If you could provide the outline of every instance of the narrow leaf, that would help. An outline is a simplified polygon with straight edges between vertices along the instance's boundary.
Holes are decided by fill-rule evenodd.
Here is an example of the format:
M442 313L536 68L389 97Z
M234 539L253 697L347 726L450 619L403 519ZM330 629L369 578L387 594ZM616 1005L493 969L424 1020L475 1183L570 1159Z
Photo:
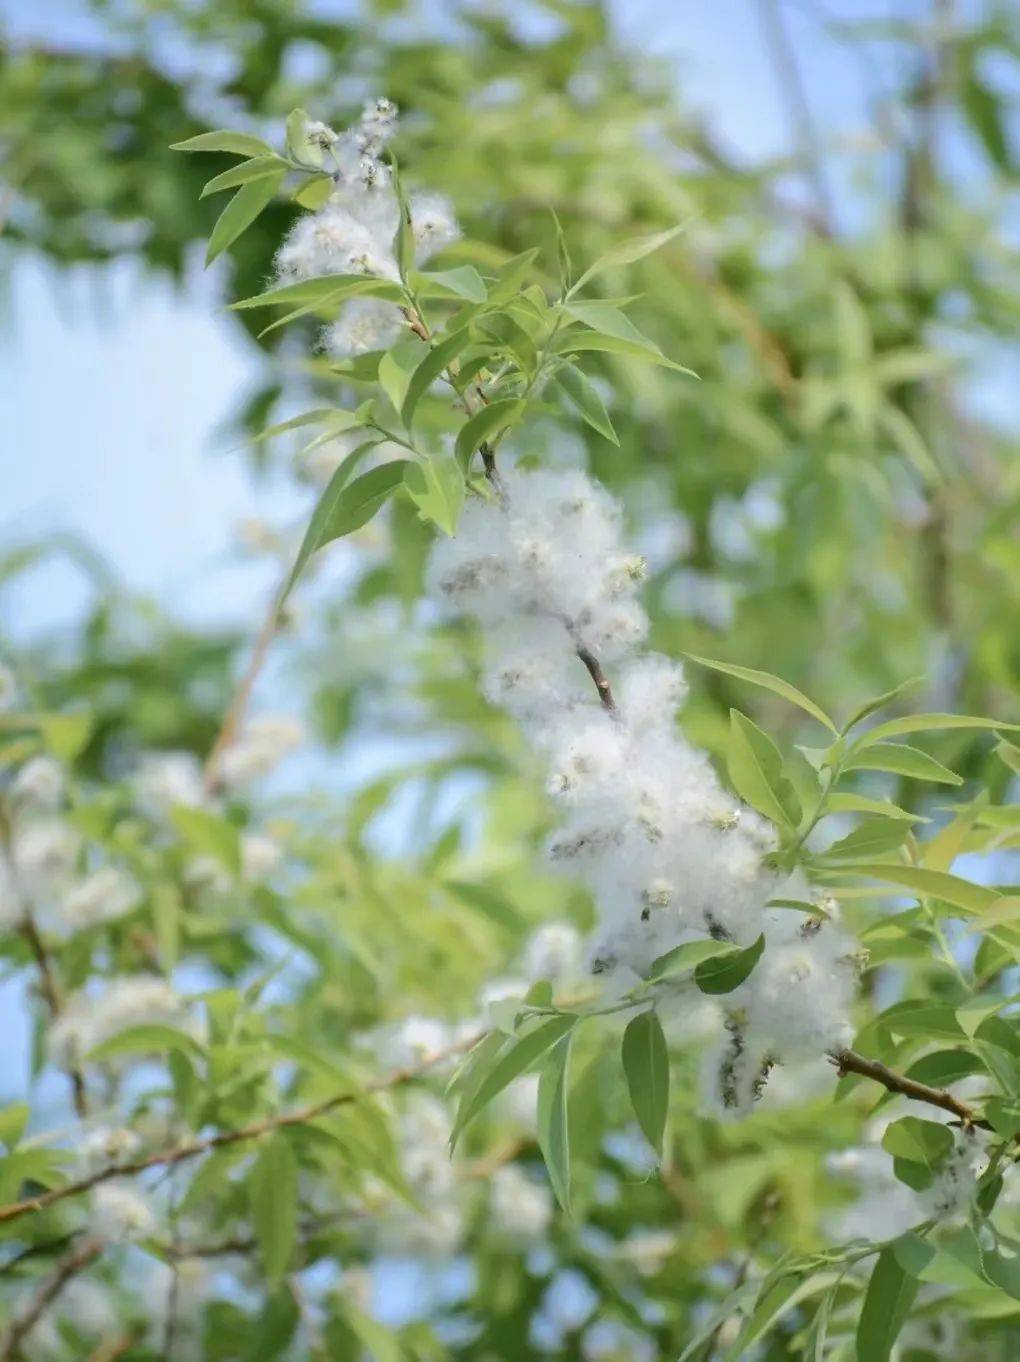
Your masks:
M267 1278L274 1284L282 1279L291 1258L296 1237L298 1202L298 1170L292 1149L286 1138L278 1134L268 1139L262 1148L248 1176L248 1189L253 1224Z
M350 533L367 523L402 482L407 460L393 460L368 471L348 483L348 471L343 464L337 469L316 506L290 575L280 597L280 606L284 602L311 556L326 544Z
M715 995L729 993L735 989L748 978L764 951L765 938L763 933L751 946L742 949L735 948L704 961L697 966L694 973L695 983L702 992Z
M862 1308L856 1336L857 1350L857 1362L888 1362L895 1342L906 1319L918 1290L918 1284L900 1265L892 1248L888 1247L882 1250L873 1269Z
M187 152L223 152L249 157L256 157L275 154L269 144L257 137L249 134L224 130L216 130L200 134L181 142L171 144L169 149Z
M572 1033L568 1033L555 1043L540 1074L537 1103L537 1136L552 1187L558 1202L567 1213L570 1209L570 1157L569 1138L568 1071Z
M283 177L282 172L278 171L245 184L229 202L215 224L208 243L205 262L207 266L235 241L257 218L275 196Z
M692 661L766 689L782 697L805 711L837 736L838 732L833 722L823 710L794 686L784 680L768 673L687 653L683 654Z
M878 770L939 783L958 785L963 783L962 777L941 764L925 752L904 744L876 743L852 751L844 761L844 770Z
M601 397L596 389L576 367L569 364L555 374L556 381L585 421L589 425L619 447L619 439L613 427Z
M469 467L473 454L483 442L491 440L519 419L524 409L524 404L517 398L503 398L492 402L482 408L463 425L457 437L455 451L458 462L465 470Z
M669 1098L669 1068L667 1048L661 1024L653 1007L641 1012L628 1023L622 1040L622 1060L632 1105L642 1131L660 1158Z

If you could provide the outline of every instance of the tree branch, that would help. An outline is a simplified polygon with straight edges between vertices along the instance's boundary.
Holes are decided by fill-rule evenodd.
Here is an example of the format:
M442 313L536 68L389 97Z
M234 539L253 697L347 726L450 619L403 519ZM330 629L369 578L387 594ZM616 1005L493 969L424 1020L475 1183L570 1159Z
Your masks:
M823 167L822 147L810 108L794 49L785 23L780 0L758 0L767 44L771 52L782 94L786 99L801 161L815 198L816 229L823 237L832 237L834 228L835 213Z
M16 1357L21 1343L71 1279L94 1261L102 1251L102 1242L94 1238L89 1238L72 1248L58 1264L52 1275L44 1282L35 1296L22 1313L12 1320L0 1341L0 1362L9 1362Z
M898 1074L880 1062L865 1057L849 1049L830 1052L829 1058L836 1066L840 1077L850 1073L869 1078L881 1084L890 1092L937 1107L954 1115L966 1125L988 1129L988 1123L978 1117L973 1108L958 1099L946 1089L936 1088Z
M223 755L233 744L243 723L254 686L264 664L276 632L280 610L280 592L274 592L271 605L254 644L248 665L231 698L220 728L205 762L203 777L204 791L210 795L217 790L219 782L219 769Z
M410 1081L446 1061L473 1048L484 1036L478 1034L447 1049L420 1064L403 1068L356 1091L345 1090L313 1104L265 1118L247 1125L183 1143L173 1148L159 1151L129 1162L107 1166L79 1180L49 1189L37 1195L0 1207L0 1223L6 1223L86 1192L112 1178L136 1175L156 1167L171 1167L217 1149L252 1140L277 1129L306 1124L339 1107L357 1102L364 1096L389 1090Z

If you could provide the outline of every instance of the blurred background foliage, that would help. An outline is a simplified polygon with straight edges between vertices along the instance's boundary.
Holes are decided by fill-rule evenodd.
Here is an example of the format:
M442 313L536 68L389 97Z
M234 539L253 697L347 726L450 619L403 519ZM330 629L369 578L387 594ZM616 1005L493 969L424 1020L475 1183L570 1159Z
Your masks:
M826 16L871 91L869 126L849 145L822 137L806 105L781 7L767 2L753 40L770 42L796 134L793 154L750 166L686 107L673 70L620 43L603 5L562 0L522 5L412 7L393 0L343 10L291 0L96 0L99 43L10 42L0 68L5 253L34 252L67 266L129 256L184 285L219 208L198 194L215 161L171 154L167 144L211 127L274 131L294 104L341 127L371 94L386 93L406 113L396 151L413 180L451 195L465 229L462 258L492 262L539 244L539 266L555 274L558 219L573 260L587 263L616 241L683 222L687 229L666 248L604 284L606 296L633 291L638 326L699 380L606 355L590 356L622 443L617 449L583 423L538 422L527 452L555 462L580 459L621 498L648 566L653 646L674 656L690 651L776 672L843 717L861 699L921 674L920 708L1020 718L1020 491L1015 378L1020 297L1017 105L1020 21L1010 1L956 7L944 0L880 22ZM508 967L529 929L552 915L588 923L584 899L538 868L549 815L513 725L482 702L475 684L475 641L464 628L438 624L418 600L430 531L399 501L386 527L368 526L327 590L308 589L282 638L288 702L301 693L322 745L316 765L271 806L301 873L292 899L263 889L208 918L184 913L178 950L227 987L277 959L280 938L303 962L263 1024L344 1052L353 1031L421 1012L462 1017L482 982ZM557 1224L544 1265L505 1245L478 1202L469 1245L476 1271L466 1294L435 1283L402 1340L416 1357L526 1358L536 1346L531 1321L555 1272L580 1271L604 1316L639 1328L658 1356L673 1356L760 1241L809 1249L845 1194L826 1177L821 1156L851 1139L861 1113L821 1095L730 1129L694 1122L692 1087L677 1079L671 1157L660 1183L619 1133L625 1101L616 1062L596 1049L581 1067L599 1095L597 1119L585 1104L577 1225ZM111 580L85 555L97 602L76 630L32 642L20 661L44 710L87 708L93 720L77 766L83 778L115 777L140 750L208 751L247 646L242 636L201 634ZM258 387L235 412L231 439L253 434L324 382L302 358L314 336L294 328L257 340L253 312L229 314L261 368ZM202 1357L277 1357L298 1326L295 1302L282 1292L265 1307L227 1297L207 1307ZM786 744L800 735L797 712L716 673L694 675L686 723L693 737L720 751L728 705L740 703ZM219 274L224 300L258 293L295 208L279 202L242 238ZM978 735L933 738L935 754L1003 799L1010 773ZM363 1257L355 1225L308 1238L305 1263ZM956 1358L1011 1357L1008 1325L984 1344L980 1328ZM115 950L122 970L152 958L152 939L126 929ZM285 446L248 445L253 478L292 461ZM272 1095L259 1076L221 1119L245 1119ZM483 1169L502 1132L483 1122L471 1146ZM335 1320L326 1356L356 1356L359 1347ZM784 1332L768 1344L768 1359L799 1356L797 1338ZM0 561L5 580L26 569L32 554L19 548ZM580 1330L564 1328L558 1357L582 1358ZM292 526L274 526L268 556L288 554ZM289 1101L317 1093L315 1074L291 1079ZM229 1225L237 1190L225 1179L216 1215ZM936 1312L910 1359L932 1357ZM374 747L387 756L363 779L358 754ZM457 1320L480 1318L483 1332L458 1343ZM904 779L892 797L916 809L918 786ZM538 1163L525 1131L508 1155Z

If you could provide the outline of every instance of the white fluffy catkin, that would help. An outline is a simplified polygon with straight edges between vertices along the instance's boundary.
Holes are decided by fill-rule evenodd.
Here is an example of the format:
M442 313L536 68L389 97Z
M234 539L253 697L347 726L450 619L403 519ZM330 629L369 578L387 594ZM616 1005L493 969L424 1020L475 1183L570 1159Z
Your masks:
M396 283L401 278L393 245L401 214L389 166L379 158L398 127L396 106L384 98L367 103L357 124L340 135L321 123L308 123L305 133L315 162L333 174L334 190L323 207L298 219L276 256L277 277L284 282L334 274L365 275ZM395 341L406 324L398 304L371 297L359 297L347 302L324 335L325 348L339 357L386 348ZM420 265L458 239L459 230L451 204L441 195L427 193L411 196L407 203L416 264Z
M776 844L772 825L721 788L707 756L690 745L675 725L675 712L686 690L681 667L661 656L637 652L648 626L637 597L644 566L623 544L619 508L607 492L580 471L508 472L499 503L474 499L466 508L456 537L437 542L430 564L430 590L452 608L472 614L482 624L486 645L485 690L491 699L511 710L547 756L549 792L564 814L550 845L550 856L590 886L600 923L589 951L589 969L617 995L638 983L656 957L687 941L711 937L747 946L765 931L766 952L747 982L723 999L713 1018L719 1041L707 1086L713 1106L742 1114L760 1093L772 1064L814 1056L846 1043L854 977L852 944L834 923L808 920L789 910L765 908L782 883L767 857ZM663 999L663 1015L704 1024L707 1000L683 984ZM577 653L587 651L612 667L616 709L604 708Z

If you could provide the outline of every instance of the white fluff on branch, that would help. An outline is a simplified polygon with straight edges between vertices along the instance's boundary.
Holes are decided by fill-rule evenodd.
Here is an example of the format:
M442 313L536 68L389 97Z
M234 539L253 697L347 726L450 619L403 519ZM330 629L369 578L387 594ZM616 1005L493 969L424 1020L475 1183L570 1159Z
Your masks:
M475 499L465 510L457 537L436 543L430 566L430 591L450 607L476 616L486 637L485 693L514 713L547 758L548 790L563 814L549 847L552 858L591 889L600 920L588 953L590 970L613 996L623 994L645 977L653 960L679 944L708 937L746 947L765 932L766 952L747 982L716 1002L705 999L688 984L674 985L662 999L662 1013L686 1032L712 1015L718 1039L705 1084L714 1106L742 1114L760 1093L773 1064L814 1057L849 1041L848 1014L854 986L853 944L834 922L821 922L766 905L784 883L768 857L777 845L773 826L722 788L707 757L687 742L674 719L686 689L681 667L664 657L637 653L647 628L638 597L643 561L626 550L618 506L603 488L578 471L510 472L503 475L504 496L491 502ZM582 654L609 665L616 706L601 705Z

